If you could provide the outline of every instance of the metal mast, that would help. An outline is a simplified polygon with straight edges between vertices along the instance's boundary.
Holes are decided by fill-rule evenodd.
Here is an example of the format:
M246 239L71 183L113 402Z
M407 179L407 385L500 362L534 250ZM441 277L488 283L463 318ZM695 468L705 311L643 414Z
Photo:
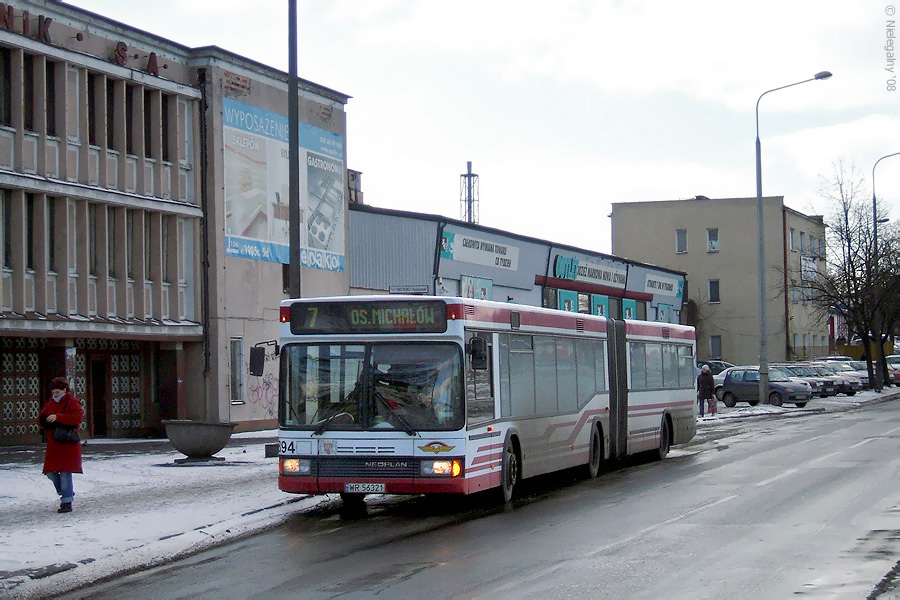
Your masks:
M478 175L472 173L472 162L467 160L467 173L460 174L461 219L468 223L477 224L479 219L478 215L479 193L479 182Z

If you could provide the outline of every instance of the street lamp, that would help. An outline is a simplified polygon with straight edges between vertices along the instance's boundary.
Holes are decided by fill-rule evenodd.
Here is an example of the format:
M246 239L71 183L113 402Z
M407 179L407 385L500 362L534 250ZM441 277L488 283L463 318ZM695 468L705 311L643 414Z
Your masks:
M758 291L760 331L759 354L759 399L760 403L766 403L768 388L768 367L766 337L765 282L765 271L764 232L761 168L761 148L759 134L759 104L763 96L771 92L802 84L811 81L829 79L833 74L827 71L816 73L812 78L765 91L759 97L756 104L756 177L757 199L758 237Z
M872 198L873 214L873 249L872 268L875 275L877 275L878 263L878 224L887 222L887 219L879 219L877 213L877 203L875 189L875 169L880 161L886 158L900 155L900 151L892 154L886 155L878 159L873 166L872 175L873 199ZM883 352L883 348L881 342L880 324L878 324L878 338L877 349L873 347L873 358L877 359L874 365L873 371L875 387L876 391L881 391L883 380L881 366L881 356Z

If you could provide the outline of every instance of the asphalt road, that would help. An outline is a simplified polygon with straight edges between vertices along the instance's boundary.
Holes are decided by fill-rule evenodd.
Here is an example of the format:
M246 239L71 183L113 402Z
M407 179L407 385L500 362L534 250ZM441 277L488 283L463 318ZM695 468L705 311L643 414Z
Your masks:
M817 414L802 418L747 422L707 434L660 462L632 460L593 480L580 480L571 472L530 482L523 498L505 507L496 504L492 495L445 499L388 497L369 504L366 515L341 515L339 499L295 515L282 527L172 564L76 593L78 598L454 598L459 597L608 598L868 598L900 558L900 461L897 451L900 434L900 402L889 402L846 412Z

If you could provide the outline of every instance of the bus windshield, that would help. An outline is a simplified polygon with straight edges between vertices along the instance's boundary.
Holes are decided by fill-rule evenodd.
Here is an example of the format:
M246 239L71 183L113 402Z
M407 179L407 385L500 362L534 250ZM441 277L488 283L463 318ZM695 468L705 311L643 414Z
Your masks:
M465 424L465 411L462 391L461 348L455 344L439 343L357 343L353 344L291 344L284 346L281 352L281 382L279 398L279 420L282 427L314 430L318 433L328 430L371 430L398 429L411 435L420 430L458 430Z

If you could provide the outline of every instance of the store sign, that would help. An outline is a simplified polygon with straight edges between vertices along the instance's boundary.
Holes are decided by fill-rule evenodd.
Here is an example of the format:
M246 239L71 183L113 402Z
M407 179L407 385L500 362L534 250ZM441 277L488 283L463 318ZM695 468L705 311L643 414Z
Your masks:
M462 262L492 267L510 271L518 271L518 247L505 244L494 241L479 239L452 232L444 231L441 243L440 257Z
M682 297L683 291L683 280L663 277L657 274L646 274L645 285L644 291L651 294L678 297Z
M624 289L626 284L627 270L619 269L611 266L585 262L575 257L569 257L562 255L556 255L553 266L553 276L557 278L603 285L609 287Z
M50 26L52 22L52 18L39 15L35 23L36 27L32 29L32 21L28 11L18 11L20 19L21 27L19 31L16 31L15 24L17 18L16 11L13 6L0 3L0 27L12 32L35 38L40 41L47 43L52 43L50 32Z

